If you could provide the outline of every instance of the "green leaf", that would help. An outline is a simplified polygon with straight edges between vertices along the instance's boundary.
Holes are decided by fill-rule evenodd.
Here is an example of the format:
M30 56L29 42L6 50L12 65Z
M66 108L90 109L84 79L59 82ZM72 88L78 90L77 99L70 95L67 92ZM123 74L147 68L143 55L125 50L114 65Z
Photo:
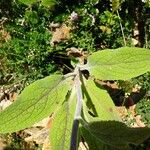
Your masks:
M97 139L99 138L97 138L91 134L88 130L83 127L81 127L80 130L82 136L88 145L89 149L96 150L104 150L104 146L102 142Z
M41 4L44 6L50 8L48 9L53 9L54 7L58 2L55 0L42 0Z
M84 127L80 127L80 131L82 136L87 144L88 144L89 150L131 150L127 147L126 149L125 147L122 149L119 148L119 149L115 147L108 145L104 143L95 136L89 131L85 128Z
M100 28L102 31L103 32L109 34L111 34L111 28L107 27L108 26L101 25Z
M118 115L115 109L115 106L107 91L103 89L98 84L94 83L95 82L91 80L87 80L85 84L85 87L83 87L84 97L84 98L86 102L87 107L88 107L90 112L96 117L101 120L120 120Z
M52 75L37 81L25 88L17 100L10 106L0 113L0 133L4 133L13 132L26 128L39 121L43 118L46 117L56 110L58 106L60 106L65 99L69 86L69 81L63 79L62 75Z
M25 4L26 5L30 5L38 1L36 0L18 0L21 2Z
M150 128L132 128L128 127L123 123L115 121L98 121L96 122L92 122L85 126L84 126L93 136L97 138L105 144L118 148L127 148L130 143L137 145L138 145L148 138L150 137Z
M52 125L50 133L50 140L51 146L53 150L69 150L70 146L71 135L71 131L74 118L74 116L76 105L76 99L74 99L74 94L75 94L74 90L73 90L70 97L69 96L69 100L64 103L57 112L52 123Z
M112 0L112 10L114 11L118 10L122 2L122 0Z
M36 11L32 11L28 10L25 12L25 17L27 21L33 24L37 24L38 22L38 15Z
M150 50L149 50L142 48L127 47L123 47L113 50L104 50L93 53L92 55L88 57L87 69L89 70L91 75L93 75L97 78L104 80L125 80L138 76L147 72L150 71Z

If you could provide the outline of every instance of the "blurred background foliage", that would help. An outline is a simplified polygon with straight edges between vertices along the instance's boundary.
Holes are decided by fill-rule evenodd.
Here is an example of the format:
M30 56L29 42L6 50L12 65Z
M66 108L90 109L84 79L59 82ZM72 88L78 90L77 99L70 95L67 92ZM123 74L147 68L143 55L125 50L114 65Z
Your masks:
M10 84L15 80L19 81L24 79L31 82L55 72L60 71L67 74L71 69L70 58L67 57L66 53L66 49L72 47L80 48L91 53L100 49L113 48L117 48L125 45L130 46L137 46L149 48L150 36L150 25L149 27L150 20L149 13L150 9L149 5L149 1L144 1L140 0L136 1L122 0L107 0L103 1L99 0L74 0L69 2L66 0L45 0L41 1L33 0L1 0L0 3L0 76L0 84ZM58 43L55 45L50 44L54 32L51 29L51 22L67 25L70 28L69 33L69 37L66 41L54 39ZM63 32L67 32L64 28ZM124 38L122 34L122 30L123 30ZM53 38L60 38L56 36ZM121 25L123 29L121 30Z

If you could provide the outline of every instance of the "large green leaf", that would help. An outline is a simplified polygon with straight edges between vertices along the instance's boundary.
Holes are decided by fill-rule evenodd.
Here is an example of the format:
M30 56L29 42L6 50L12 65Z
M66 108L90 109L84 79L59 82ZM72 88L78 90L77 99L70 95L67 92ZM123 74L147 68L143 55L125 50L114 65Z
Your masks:
M150 137L150 128L133 128L127 127L124 123L115 121L99 121L95 122L92 122L87 125L84 126L93 136L101 141L105 144L118 148L122 149L127 148L130 143L137 145L141 143L145 140Z
M98 84L94 83L95 82L91 80L87 80L85 84L85 87L83 87L84 97L84 98L86 102L87 107L88 107L90 112L96 117L98 117L99 120L119 120L119 117L115 109L115 106L112 100L106 90L102 89Z
M53 150L69 150L70 145L71 133L72 126L74 118L75 111L76 105L76 99L74 99L74 89L69 98L69 100L64 103L57 112L52 123L52 126L50 132L50 140L51 146Z
M48 116L49 115L57 109L57 106L60 106L65 99L69 86L69 82L68 80L64 80L62 76L60 75L53 75L37 81L25 88L17 100L10 106L0 113L0 133L5 133L17 131L25 128L30 126L34 123L39 121L43 118Z
M126 47L122 47L115 50L104 50L93 53L92 55L88 57L87 69L89 70L91 75L93 75L97 78L104 80L126 80L137 76L145 73L148 71L150 71L150 50L145 49L141 48Z

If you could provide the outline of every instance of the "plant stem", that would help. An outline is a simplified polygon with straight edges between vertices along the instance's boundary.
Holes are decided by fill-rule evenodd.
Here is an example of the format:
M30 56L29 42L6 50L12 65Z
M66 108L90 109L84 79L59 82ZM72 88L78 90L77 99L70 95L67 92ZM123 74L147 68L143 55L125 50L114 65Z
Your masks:
M64 76L65 79L71 77L76 76L76 73L74 71L73 73L69 73L65 75Z
M82 102L83 98L82 95L81 84L80 80L82 76L80 70L78 66L77 68L77 74L75 78L75 82L77 93L77 102L75 114L74 120L73 124L71 137L70 150L77 150L77 148L78 146L77 147L78 134L79 120L81 116L82 106L83 105Z
M78 121L77 119L73 121L73 124L71 137L70 150L77 150L77 141L78 131L79 123L79 119Z
M121 21L121 19L118 11L117 9L117 14L119 18L119 21L122 34L124 43L124 46L126 46L126 42L124 33L123 28Z

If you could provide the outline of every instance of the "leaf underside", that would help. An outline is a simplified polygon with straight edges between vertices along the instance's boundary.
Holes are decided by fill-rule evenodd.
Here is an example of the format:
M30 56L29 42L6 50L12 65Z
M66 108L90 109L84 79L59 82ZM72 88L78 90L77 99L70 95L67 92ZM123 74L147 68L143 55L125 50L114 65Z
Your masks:
M90 124L84 127L92 134L92 135L105 144L118 148L122 149L127 148L129 143L131 143L137 145L138 145L148 138L150 137L150 128L133 128L127 127L124 123L116 121L96 121L98 122L94 122L88 123Z
M50 132L50 140L51 146L53 150L69 150L70 146L71 133L73 121L74 120L74 116L76 105L76 99L74 98L74 92L72 92L71 95L67 101L60 107L54 116L53 123L52 121L52 126ZM70 98L70 97L72 97L73 95L73 99Z
M95 83L94 82L93 80L87 80L85 84L85 87L83 88L84 98L85 101L89 111L95 116L94 119L105 120L115 120L119 121L120 120L115 108L115 106L112 100L107 91Z
M83 127L81 127L80 130L82 136L88 145L89 150L131 150L128 146L123 148L117 148L110 145L106 144L100 140L90 132L90 131Z
M150 50L149 50L142 48L127 47L124 47L113 50L104 50L93 53L92 55L88 57L87 69L91 72L89 73L99 79L104 80L125 80L138 76L147 72L150 71Z
M57 109L57 106L60 106L65 99L67 93L69 88L69 82L65 80L63 80L62 75L53 75L37 81L25 88L16 101L11 105L3 111L0 114L0 133L4 133L13 132L29 127L35 123L48 116Z

